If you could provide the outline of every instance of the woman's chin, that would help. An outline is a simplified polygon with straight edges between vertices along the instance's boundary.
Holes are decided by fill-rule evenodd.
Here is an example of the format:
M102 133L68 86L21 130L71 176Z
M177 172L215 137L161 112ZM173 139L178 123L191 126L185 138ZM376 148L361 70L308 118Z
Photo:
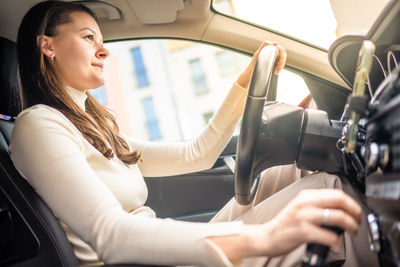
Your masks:
M105 82L104 79L101 79L97 81L92 83L92 85L88 88L91 89L96 89L102 86L104 86Z

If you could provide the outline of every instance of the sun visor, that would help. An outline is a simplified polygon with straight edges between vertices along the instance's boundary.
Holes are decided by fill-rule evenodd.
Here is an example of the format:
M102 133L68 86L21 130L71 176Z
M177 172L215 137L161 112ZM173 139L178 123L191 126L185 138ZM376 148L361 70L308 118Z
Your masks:
M176 21L178 11L182 10L184 7L184 0L128 0L128 2L139 21L145 24L160 24L171 23Z
M77 2L83 4L94 12L99 20L118 20L122 18L121 12L117 7L105 2L101 1L81 1L67 0L65 1L72 2Z

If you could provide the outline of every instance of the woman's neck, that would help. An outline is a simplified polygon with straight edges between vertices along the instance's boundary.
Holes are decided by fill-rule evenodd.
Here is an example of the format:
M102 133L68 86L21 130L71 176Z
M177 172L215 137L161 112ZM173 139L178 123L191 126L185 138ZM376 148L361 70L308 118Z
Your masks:
M86 91L87 90L82 91L71 87L66 87L67 91L70 95L73 100L81 109L85 111L85 102L87 98Z

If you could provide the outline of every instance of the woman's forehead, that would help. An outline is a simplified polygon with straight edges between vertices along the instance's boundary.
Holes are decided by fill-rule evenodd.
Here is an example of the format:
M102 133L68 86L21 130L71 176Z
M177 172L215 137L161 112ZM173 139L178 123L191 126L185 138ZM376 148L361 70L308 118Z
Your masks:
M72 20L71 22L66 24L60 25L60 27L65 26L65 28L73 28L75 31L79 31L86 28L86 29L90 29L95 34L100 36L101 38L101 32L99 26L95 20L92 16L85 12L72 12L70 15Z

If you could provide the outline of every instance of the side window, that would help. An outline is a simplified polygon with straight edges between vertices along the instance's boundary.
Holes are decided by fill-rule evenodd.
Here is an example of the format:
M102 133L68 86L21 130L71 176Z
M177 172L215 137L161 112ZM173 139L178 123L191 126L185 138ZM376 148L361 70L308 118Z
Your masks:
M243 66L248 64L248 61L242 62L244 58L239 54L235 52L227 50L220 50L222 51L218 51L215 55L217 59L220 74L223 76L225 75L229 75L232 73L236 73L242 71Z
M207 112L203 113L203 115L204 123L207 124L214 114L214 112L212 111Z
M121 130L125 135L144 140L169 141L189 140L197 136L202 131L221 103L233 83L249 63L251 57L218 47L194 42L175 40L151 39L114 42L106 43L105 47L110 51L110 57L106 60L105 71L105 86L91 92L101 103L114 112ZM301 77L287 71L283 71L278 81L278 100L298 105L308 94L308 90Z
M92 90L91 93L101 105L106 106L107 104L107 97L105 89L105 87L103 86L100 87L95 90Z
M216 56L219 68L221 75L227 75L229 74L237 71L238 64L235 62L237 54L233 52L227 50L217 51Z
M308 88L305 82L302 77L292 72L283 69L279 75L278 81L277 94L277 101L283 102L294 105L298 105L300 104L304 107L314 107L315 103L311 100L306 103L303 101L306 101L307 97L310 93Z

